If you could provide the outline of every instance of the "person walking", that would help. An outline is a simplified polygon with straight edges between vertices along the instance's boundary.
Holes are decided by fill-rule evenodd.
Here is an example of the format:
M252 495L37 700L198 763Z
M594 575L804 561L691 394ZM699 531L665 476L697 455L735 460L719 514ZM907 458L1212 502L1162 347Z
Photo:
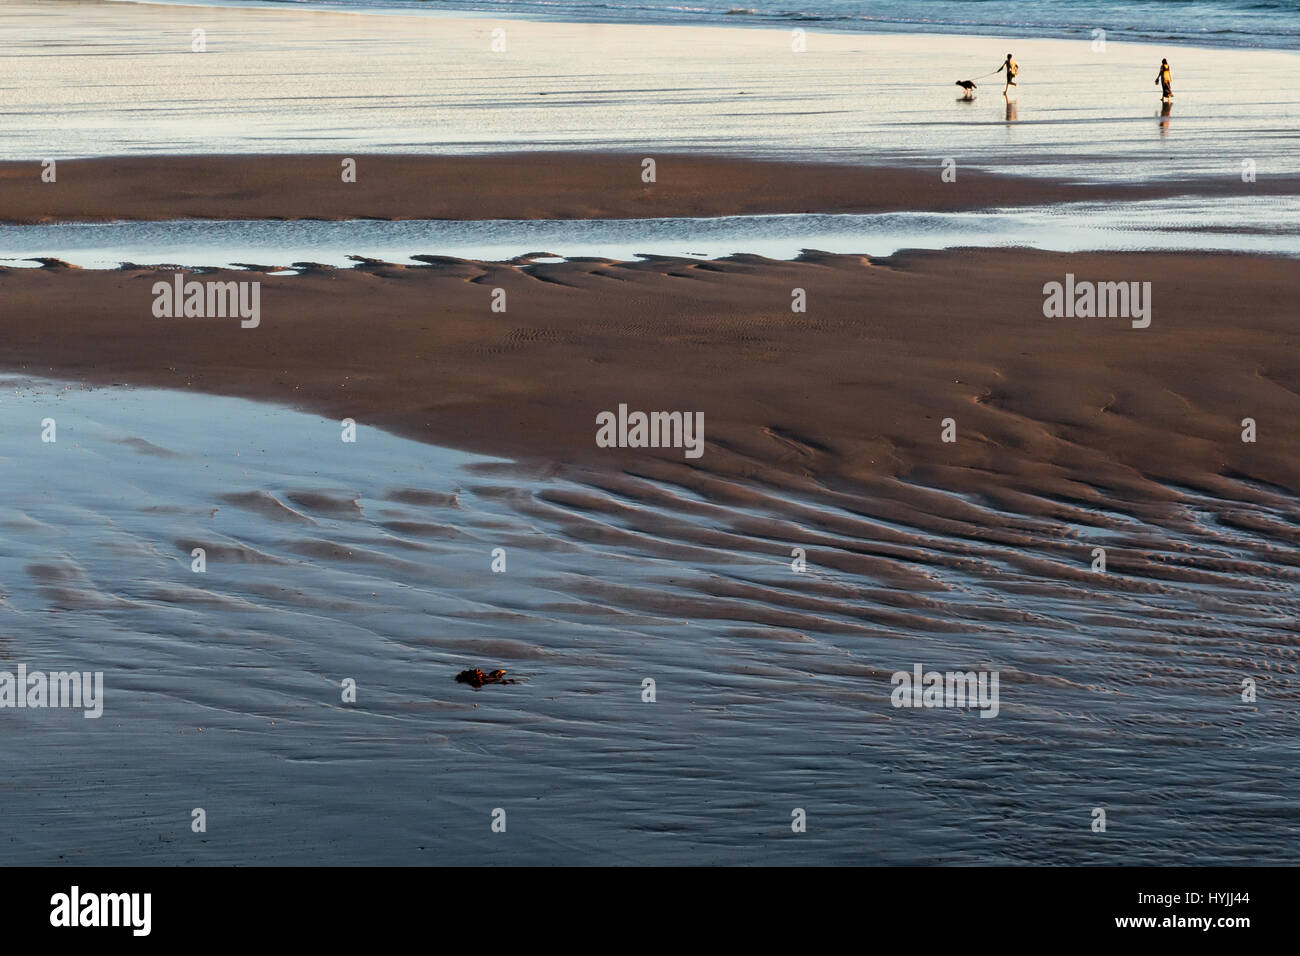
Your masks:
M1172 79L1171 70L1169 65L1167 59L1162 59L1161 67L1155 82L1162 86L1162 99L1167 100L1171 100L1173 96L1172 87Z
M1004 96L1010 87L1014 85L1018 87L1016 80L1018 74L1019 68L1011 53L1008 53L1005 61L994 73L1006 71L1006 85L1004 88Z

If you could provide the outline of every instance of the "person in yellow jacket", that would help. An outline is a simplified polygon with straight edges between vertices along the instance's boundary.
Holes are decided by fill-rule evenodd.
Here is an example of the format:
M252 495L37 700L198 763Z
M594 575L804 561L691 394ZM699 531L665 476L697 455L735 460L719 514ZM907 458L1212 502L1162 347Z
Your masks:
M1162 98L1167 100L1173 98L1172 85L1172 79L1171 70L1169 65L1167 59L1162 59L1161 67L1155 82L1162 85Z
M1004 88L1004 94L1008 91L1010 86L1014 85L1018 86L1015 79L1018 74L1019 68L1011 53L1008 53L1005 62L1000 66L996 72L1006 71L1006 85Z

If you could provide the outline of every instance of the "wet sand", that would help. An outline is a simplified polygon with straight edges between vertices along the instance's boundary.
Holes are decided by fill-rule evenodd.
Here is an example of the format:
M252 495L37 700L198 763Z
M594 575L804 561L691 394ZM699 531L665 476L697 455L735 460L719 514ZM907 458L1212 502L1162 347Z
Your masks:
M3 659L105 671L106 715L22 711L8 745L21 800L6 801L15 862L218 864L629 863L1285 863L1300 839L1285 810L1295 742L1300 360L1291 299L1300 262L1262 257L968 250L862 257L488 264L453 260L276 275L223 271L198 278L262 281L261 325L243 330L234 319L154 319L151 288L167 270L3 270L5 369L84 385L161 385L170 390L134 399L132 388L7 387L0 400L6 499L0 507ZM900 711L889 706L890 674L913 666L999 671L1002 709L994 721L965 710ZM1153 321L1043 318L1041 286L1065 275L1152 281ZM596 448L595 415L618 407L704 412L705 452ZM472 692L453 676L469 666L504 667L524 683ZM509 811L508 838L483 840L495 807ZM80 797L50 833L47 808L70 792ZM1094 806L1110 813L1112 832L1100 840L1088 827ZM464 461L441 445L501 455L512 461ZM805 808L815 826L792 838L790 808ZM210 814L203 839L187 830L193 806ZM340 703L342 678L358 680L358 705ZM45 417L58 420L58 444L39 443ZM339 442L342 418L357 420L357 444ZM1258 443L1239 441L1245 416L1258 421ZM791 288L807 291L808 312L790 312ZM1259 682L1259 703L1239 699L1244 678ZM192 548L207 548L207 572L191 572ZM645 677L658 681L654 706L639 698ZM508 553L507 574L489 570L496 547ZM939 441L945 417L956 419L957 442ZM496 288L507 290L507 313L489 309ZM806 549L808 571L792 572L794 547Z
M0 751L14 767L9 857L36 863L816 862L949 863L1286 862L1298 845L1285 785L1295 761L1300 375L1296 259L1233 255L966 249L891 255L485 262L429 256L420 267L367 260L347 270L277 261L192 278L262 282L260 321L155 318L153 284L173 278L163 267L0 269L0 369L22 376L0 396L4 482L0 657L105 669L110 694L104 720L24 710ZM1295 54L1179 48L1179 105L1162 118L1149 85L1157 47L1017 40L1023 89L958 103L951 80L991 69L1005 45L978 38L819 36L794 56L788 31L507 22L508 53L489 53L493 20L22 1L8 5L0 83L21 118L1 147L0 219L21 223L128 218L569 218L946 209L1182 195L1295 194L1297 89L1267 82L1295 68ZM1001 671L1005 698L997 721L956 709L904 713L889 707L889 673L913 665ZM597 447L596 415L619 408L703 414L704 452ZM1078 279L1152 283L1153 320L1043 317L1043 284ZM472 692L452 679L466 666L506 667L524 683ZM510 837L483 847L488 812L510 809ZM791 841L790 807L809 807L811 832ZM208 806L209 836L191 840L188 811ZM1091 834L1090 808L1113 810L1113 834ZM341 705L338 681L358 677L359 706ZM645 676L661 681L657 710L639 700ZM493 547L509 550L509 574L489 570ZM340 159L357 156L358 183L340 181ZM59 159L58 183L39 182L44 157ZM59 442L38 442L45 416L58 419ZM1242 678L1259 680L1260 704L1240 699ZM357 421L358 445L338 441L343 418ZM660 159L654 185L641 182L643 156ZM958 160L957 183L939 179L942 158ZM194 546L209 551L203 576L188 565ZM1259 183L1241 182L1242 159L1258 162ZM191 29L207 30L207 51L190 53ZM467 460L447 448L509 460Z
M925 169L668 154L550 152L476 156L356 155L356 182L342 182L342 156L143 156L60 161L55 184L42 182L40 162L0 162L0 221L18 223L78 221L201 219L552 219L738 216L771 213L857 213L907 211L949 211L1069 202L1130 201L1177 196L1261 196L1300 193L1300 178L1272 177L1251 184L1232 177L1184 182L1079 185L1058 180L992 174L958 168L955 181L945 183L939 162ZM642 181L643 159L655 159L655 182Z
M362 427L356 444L340 443L338 422L267 405L196 393L18 380L1 387L0 663L103 671L105 696L99 720L72 710L6 710L5 860L30 864L608 864L612 863L987 864L1284 863L1294 857L1300 834L1287 809L1295 753L1297 567L1294 499L1234 501L1177 490L1178 507L1145 522L1104 501L1060 502L1047 518L964 498L894 480L842 495L717 477L686 463L658 462L660 472L533 468L456 453ZM920 662L936 669L996 669L1002 677L997 720L963 708L917 711L892 708L890 675ZM522 682L474 691L453 676L470 667L505 668ZM36 424L57 419L58 443L41 443ZM1111 814L1104 838L1089 828L1095 806ZM1239 700L1242 677L1259 682L1258 704ZM790 832L791 808L807 810L808 833ZM488 833L491 812L508 811L508 833ZM1105 575L1090 570L1094 546L1111 555ZM194 806L207 811L207 833L189 830ZM807 571L791 569L791 547L807 549ZM342 701L343 679L356 680L356 702ZM509 558L501 574L490 569L497 547ZM658 685L654 703L641 699L647 676ZM194 547L207 551L201 574L192 567Z
M348 14L319 11L15 0L5 4L7 56L0 58L0 84L12 117L0 142L0 159L32 160L149 154L449 154L551 151L683 152L932 168L951 157L964 169L1129 183L1161 179L1239 180L1244 158L1257 164L1259 181L1300 174L1297 145L1300 87L1276 80L1295 73L1300 55L1291 52L1179 47L1173 60L1178 100L1165 118L1152 79L1167 47L1110 41L1099 53L1088 42L941 36L842 34L808 28L805 52L794 52L790 29L532 22L480 17ZM1009 49L1021 65L1020 89L1005 101L995 77L984 81L975 101L960 100L954 81L993 71ZM192 53L193 30L205 30L206 51ZM505 50L493 53L493 30L504 30Z
M738 215L772 213L950 210L1083 199L1146 198L1172 194L1169 187L1083 187L970 172L953 184L941 181L940 170L896 169L674 155L656 156L655 183L642 181L642 156L631 154L528 153L493 156L357 156L358 182L342 183L339 156L227 156L137 157L63 161L56 184L41 183L39 163L0 163L0 215L8 222L205 219L552 219Z
M295 277L221 271L201 278L262 281L261 327L241 330L236 319L154 319L152 286L167 270L88 271L57 268L0 272L6 369L79 382L160 385L285 402L435 443L488 453L624 470L650 458L682 462L681 452L596 448L595 415L625 402L631 409L703 411L707 448L697 467L711 474L831 484L895 477L994 497L1035 513L1050 512L1059 500L1168 500L1168 481L1239 498L1244 480L1300 491L1300 364L1291 293L1300 278L1300 263L1289 259L1225 255L1059 254L1021 249L902 253L884 260L814 255L790 263L740 256L715 261L665 260L495 264L436 259L416 267L370 263L353 270L311 269ZM1042 288L1071 272L1080 279L1151 282L1153 308L1150 328L1132 329L1127 319L1044 318ZM940 442L940 422L949 416L957 422L957 442ZM1259 441L1241 442L1242 418L1258 422ZM795 288L806 290L807 313L790 311ZM493 289L506 291L507 312L492 312Z

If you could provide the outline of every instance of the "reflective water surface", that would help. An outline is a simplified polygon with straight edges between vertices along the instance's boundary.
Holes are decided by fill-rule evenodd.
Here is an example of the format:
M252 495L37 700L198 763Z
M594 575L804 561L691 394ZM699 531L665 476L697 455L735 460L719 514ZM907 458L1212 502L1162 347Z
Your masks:
M1012 514L970 499L956 522L898 502L943 501L945 491L888 483L859 492L729 485L683 463L640 472L531 469L399 439L359 424L356 443L342 442L340 423L288 409L204 395L7 379L0 401L0 666L104 671L105 716L35 709L0 711L6 859L16 862L852 862L1291 862L1300 846L1290 787L1297 764L1297 507L1288 495L1243 484L1239 501L1184 490L1163 519L1057 501L1053 519ZM1000 672L1000 714L892 708L890 674L923 668ZM452 678L466 666L504 667L522 683L473 691ZM509 840L490 840L490 813L507 809ZM1097 545L1117 556L1104 577L1089 569ZM189 829L192 808L207 810L208 838ZM1091 832L1092 808L1108 810L1108 833ZM794 807L808 811L808 833L790 832ZM1242 679L1258 681L1258 703L1241 701ZM806 548L808 570L792 570L792 546ZM356 704L342 702L341 682L356 680ZM206 571L192 571L194 548L206 550ZM57 442L41 441L44 420L54 419Z

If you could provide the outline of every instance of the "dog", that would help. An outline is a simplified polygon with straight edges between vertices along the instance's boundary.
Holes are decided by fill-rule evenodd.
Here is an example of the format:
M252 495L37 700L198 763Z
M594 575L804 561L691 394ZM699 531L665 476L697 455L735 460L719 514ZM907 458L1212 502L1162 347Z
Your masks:
M956 81L956 85L966 90L968 94L978 88L974 82L970 80L963 80L961 81Z

